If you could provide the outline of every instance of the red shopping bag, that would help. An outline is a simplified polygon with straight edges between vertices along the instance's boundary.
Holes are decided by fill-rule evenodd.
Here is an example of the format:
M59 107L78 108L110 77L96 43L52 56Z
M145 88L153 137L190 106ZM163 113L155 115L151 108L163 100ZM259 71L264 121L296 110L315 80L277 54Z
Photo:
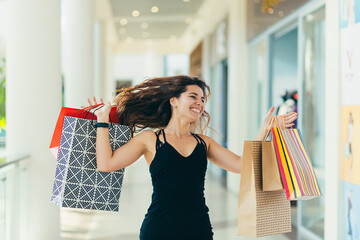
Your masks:
M88 119L92 119L97 120L97 117L91 113L87 110L83 109L79 109L64 107L62 107L55 128L50 145L50 150L56 160L58 159L58 155L63 125L65 115L66 116L75 117L79 118ZM117 116L116 107L115 105L111 110L110 115L110 121L114 123L119 123L118 114ZM96 107L102 104L98 104L91 107Z

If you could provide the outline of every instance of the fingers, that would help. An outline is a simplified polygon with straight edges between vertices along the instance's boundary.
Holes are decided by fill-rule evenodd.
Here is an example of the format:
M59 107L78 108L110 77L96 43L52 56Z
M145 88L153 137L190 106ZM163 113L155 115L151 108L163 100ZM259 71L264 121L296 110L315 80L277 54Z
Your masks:
M105 105L101 105L99 106L98 106L89 110L89 112L93 113L104 106Z
M93 96L94 105L97 105L98 104L95 96Z
M285 127L287 128L291 127L295 125L296 124L292 123L290 124L286 124Z
M294 112L290 112L292 113L285 114L284 117L286 118L296 116L298 116L298 113Z
M101 104L105 104L104 103L102 98L100 98L100 103L98 103L95 96L93 96L92 99L94 103L91 102L90 98L87 98L88 106L87 108L91 107L95 105ZM80 107L84 108L86 107L82 106Z
M269 110L266 116L268 117L272 115L275 109L275 108L273 105Z

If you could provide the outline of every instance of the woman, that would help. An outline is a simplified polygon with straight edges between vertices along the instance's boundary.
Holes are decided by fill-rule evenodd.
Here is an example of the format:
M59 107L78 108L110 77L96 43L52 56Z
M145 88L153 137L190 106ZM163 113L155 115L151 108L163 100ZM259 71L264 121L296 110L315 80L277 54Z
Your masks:
M141 129L148 128L161 129L155 132L148 130L143 131L135 136L126 144L112 152L109 141L109 133L106 127L97 129L96 151L97 163L99 171L111 172L129 166L143 155L148 163L153 185L152 201L141 227L140 234L140 240L172 240L181 239L208 240L213 239L213 233L204 196L204 180L208 160L226 170L237 173L241 173L241 157L221 146L208 136L193 133L197 130L202 133L209 123L209 115L205 110L206 100L210 93L209 88L205 82L195 77L183 76L150 79L136 86L121 90L115 100L117 107L120 123L130 126L132 134L136 131L136 127ZM108 123L111 106L110 102L104 104L101 98L102 106L90 110L95 113L99 122ZM278 119L279 123L284 119L286 127L291 127L297 116L295 112ZM256 139L261 138L265 132L265 127L274 110L272 106L264 121L263 127ZM88 98L89 108L97 103L95 96L93 97L94 104Z

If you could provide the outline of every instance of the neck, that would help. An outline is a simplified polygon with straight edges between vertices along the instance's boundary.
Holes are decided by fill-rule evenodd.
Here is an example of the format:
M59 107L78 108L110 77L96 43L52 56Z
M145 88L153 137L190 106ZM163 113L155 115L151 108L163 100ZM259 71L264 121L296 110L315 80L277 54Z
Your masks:
M184 136L189 134L190 132L190 123L186 122L176 121L177 122L170 120L168 124L165 128L165 129L170 131L174 133L175 135L180 136Z

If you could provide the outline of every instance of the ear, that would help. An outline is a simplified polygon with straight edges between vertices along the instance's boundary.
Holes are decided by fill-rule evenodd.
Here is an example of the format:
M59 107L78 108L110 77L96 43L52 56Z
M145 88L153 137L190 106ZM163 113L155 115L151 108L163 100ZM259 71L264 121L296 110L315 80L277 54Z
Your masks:
M170 105L174 108L176 108L176 97L174 97L170 98L169 102L170 100Z

